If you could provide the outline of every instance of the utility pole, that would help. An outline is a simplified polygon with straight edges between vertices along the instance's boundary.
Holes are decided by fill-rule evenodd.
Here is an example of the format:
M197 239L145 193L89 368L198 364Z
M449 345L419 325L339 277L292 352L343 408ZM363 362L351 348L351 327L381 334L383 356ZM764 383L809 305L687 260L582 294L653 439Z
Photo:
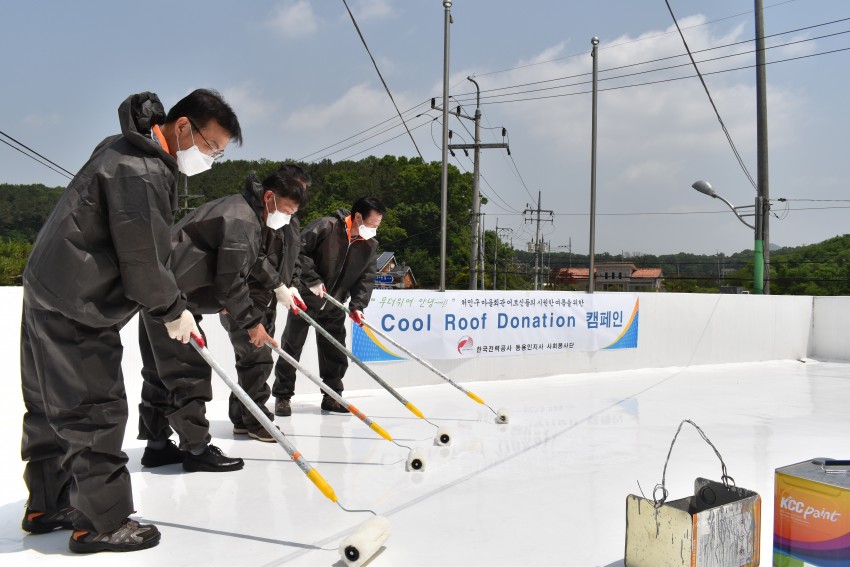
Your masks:
M588 281L589 285L588 292L593 294L595 286L595 227L596 205L596 149L597 127L597 88L598 66L598 47L599 41L598 37L593 37L591 41L592 45L592 81L593 85L592 92L592 121L591 144L591 185L590 216L590 232L589 265Z
M448 154L448 109L449 69L450 35L450 25L452 21L451 12L452 0L443 0L444 12L444 54L443 77L443 113L442 136L442 159L441 182L441 227L440 250L440 274L439 291L445 291L446 269L447 216Z
M485 236L486 232L484 226L484 220L482 219L479 225L479 252L478 257L480 261L481 285L481 289L484 290L485 288L484 277L484 273L486 265L485 260Z
M473 188L471 222L471 242L469 267L470 271L469 290L477 289L477 284L479 248L478 242L480 207L480 149L506 149L509 156L510 154L509 146L506 142L482 144L480 138L480 122L481 118L480 103L480 88L478 84L472 77L467 77L476 87L476 109L473 117L462 113L461 106L457 107L455 112L457 117L475 121L475 139L473 144L452 144L447 146L448 150L460 149L465 151L471 148L474 152L473 157L474 168L473 173ZM447 103L444 98L443 110L445 116L447 111ZM504 140L508 131L502 127L502 136ZM432 108L436 108L434 99L432 99Z
M768 167L768 136L766 66L764 32L763 4L762 0L755 0L756 67L757 117L757 176L756 223L755 246L757 255L760 247L763 252L763 294L770 294L769 223L770 213Z
M536 234L533 248L535 253L534 278L534 290L538 290L539 287L541 256L540 231L541 213L549 213L550 217L554 214L554 210L541 210L541 193L539 190L538 195L537 209L532 209L526 208L522 214L532 213L536 213L536 220L531 221L536 223ZM547 219L543 219L542 222L553 222L552 218ZM525 218L526 222L530 222L528 219Z

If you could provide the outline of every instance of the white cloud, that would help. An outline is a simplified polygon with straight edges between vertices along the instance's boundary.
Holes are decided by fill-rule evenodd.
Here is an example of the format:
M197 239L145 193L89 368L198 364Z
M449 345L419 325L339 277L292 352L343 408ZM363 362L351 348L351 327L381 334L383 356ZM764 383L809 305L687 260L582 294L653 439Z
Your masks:
M394 14L394 10L387 0L359 0L351 6L352 12L358 21L378 20L388 18Z
M224 97L237 113L241 124L262 123L268 121L269 117L280 113L280 101L263 98L262 89L253 84L244 84L226 88L223 92Z
M322 104L310 105L290 114L283 123L287 129L301 131L322 130L333 127L335 137L347 131L346 128L356 128L360 125L365 124L373 125L385 120L395 113L384 89L376 89L364 83L352 87L338 99L328 104ZM405 103L398 96L394 95L399 106L403 107Z
M273 9L270 19L269 24L273 29L277 30L280 34L289 39L306 37L316 32L318 28L318 20L313 11L312 6L308 0L299 0L295 2L287 2L279 4Z

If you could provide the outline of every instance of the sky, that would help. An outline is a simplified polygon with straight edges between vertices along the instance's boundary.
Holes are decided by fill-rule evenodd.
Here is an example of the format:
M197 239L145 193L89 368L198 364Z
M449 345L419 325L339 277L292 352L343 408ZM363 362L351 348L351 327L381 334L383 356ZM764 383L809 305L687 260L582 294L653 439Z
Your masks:
M102 138L118 132L117 107L130 93L156 91L167 108L198 86L218 89L238 114L246 143L228 148L225 159L359 160L370 155L422 156L428 162L441 160L441 112L430 109L430 98L442 102L445 9L442 0L346 0L414 140L408 135L341 0L164 1L139 2L32 0L5 4L0 25L0 73L3 79L0 132L0 183L64 186L69 179L15 150L8 135L73 173L78 170ZM509 142L511 155L499 148L480 151L483 223L518 248L526 248L535 237L534 210L540 194L541 236L553 252L588 253L590 237L591 119L591 37L599 37L595 250L612 254L733 253L753 247L753 233L720 202L690 189L701 178L735 206L753 205L756 191L734 155L711 104L689 60L664 0L608 0L601 2L566 0L454 0L451 7L449 105L475 115L475 78L481 90L482 143ZM771 246L800 246L845 234L849 219L847 130L850 125L850 5L844 0L763 0L767 47L769 194L772 199ZM756 103L753 2L736 0L669 1L721 117L752 179L756 178ZM452 143L473 143L474 122L451 117ZM473 172L472 156L459 151L449 161L463 171Z

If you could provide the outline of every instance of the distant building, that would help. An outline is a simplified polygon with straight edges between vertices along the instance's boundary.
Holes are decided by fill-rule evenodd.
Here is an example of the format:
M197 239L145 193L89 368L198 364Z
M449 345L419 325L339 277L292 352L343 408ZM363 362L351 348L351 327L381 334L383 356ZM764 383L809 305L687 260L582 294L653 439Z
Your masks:
M663 285L663 274L661 268L637 268L634 264L626 263L602 263L594 265L594 291L644 291L655 292L662 291ZM561 286L572 285L587 288L589 277L589 268L563 268L555 271L555 284Z
M396 261L393 252L384 252L377 258L376 265L377 272L375 282L375 289L412 289L416 288L416 282L410 267Z

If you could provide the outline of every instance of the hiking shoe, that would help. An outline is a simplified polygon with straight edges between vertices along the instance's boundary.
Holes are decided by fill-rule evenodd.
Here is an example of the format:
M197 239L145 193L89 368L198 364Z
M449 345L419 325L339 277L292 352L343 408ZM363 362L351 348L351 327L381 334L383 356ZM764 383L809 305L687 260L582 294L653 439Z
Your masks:
M99 534L86 531L75 531L69 541L69 549L75 553L92 553L104 551L119 552L135 551L149 548L158 545L161 535L156 526L149 524L142 524L128 518L115 530Z
M262 442L273 443L276 441L272 434L267 431L263 426L258 426L258 427L249 431L248 435L252 438Z
M150 447L145 448L141 461L143 467L153 468L165 465L180 463L184 461L185 452L179 449L173 441L169 440L163 449L154 449Z
M60 510L51 514L32 510L27 507L21 526L23 530L33 534L41 534L48 533L57 529L62 529L73 530L73 521L78 511L70 505Z
M324 395L321 405L321 410L326 412L345 413L349 413L348 409L347 409L334 399L327 395Z
M236 435L241 435L248 434L249 430L244 424L240 423L241 424L235 424L233 428L233 434Z
M213 445L208 445L203 453L196 455L190 452L185 452L185 457L183 461L183 470L190 472L225 472L239 470L243 468L245 462L240 458L232 458L225 456L219 448Z
M291 408L290 400L283 398L276 398L275 411L276 416L286 417L291 416L292 411Z

